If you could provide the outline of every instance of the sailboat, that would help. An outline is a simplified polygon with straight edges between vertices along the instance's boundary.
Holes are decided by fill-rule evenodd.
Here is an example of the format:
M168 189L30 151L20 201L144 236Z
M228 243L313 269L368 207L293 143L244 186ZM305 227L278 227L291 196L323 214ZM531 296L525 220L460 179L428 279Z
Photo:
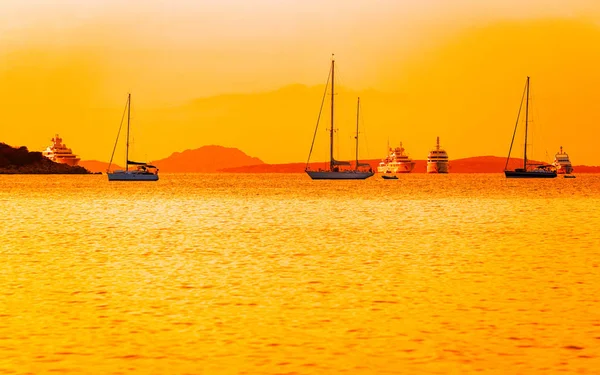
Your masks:
M369 164L359 162L358 157L358 130L360 111L360 98L358 98L357 111L356 138L356 160L354 169L342 169L339 167L346 166L351 167L351 163L346 161L341 161L335 160L333 155L334 145L334 105L335 61L332 55L330 72L331 82L331 117L330 119L331 125L329 130L330 134L330 155L329 170L324 170L312 171L309 167L310 155L312 151L318 128L318 122L315 131L305 171L314 180L363 180L372 176L374 173L371 169ZM327 90L328 79L325 90ZM367 166L369 169L365 170Z
M126 147L125 170L116 170L110 173L110 168L116 148L121 130L122 122L121 123L109 165L107 173L109 181L156 181L159 179L158 174L158 169L154 166L141 162L129 161L130 120L131 106L131 94L128 94L128 97L126 105L127 115L127 134ZM130 166L137 167L134 169L130 168Z
M553 178L557 177L556 169L553 165L543 164L528 164L527 155L527 142L529 115L529 101L530 81L530 77L527 77L524 95L526 96L525 119L525 139L524 150L523 167L512 170L507 170L518 124L521 111L521 106L519 110L516 123L504 171L506 178ZM521 100L521 105L522 107L523 100Z

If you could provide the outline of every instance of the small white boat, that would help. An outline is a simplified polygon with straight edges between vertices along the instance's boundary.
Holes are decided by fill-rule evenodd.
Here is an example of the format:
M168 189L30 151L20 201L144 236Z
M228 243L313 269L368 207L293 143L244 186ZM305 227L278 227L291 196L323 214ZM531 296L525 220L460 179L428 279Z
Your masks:
M141 162L129 161L129 143L130 123L131 101L131 94L129 94L126 106L128 115L127 118L127 132L125 170L116 170L110 173L110 169L121 129L122 123L121 124L110 161L107 173L109 181L158 181L158 169L154 166ZM130 169L130 166L134 167L136 169Z

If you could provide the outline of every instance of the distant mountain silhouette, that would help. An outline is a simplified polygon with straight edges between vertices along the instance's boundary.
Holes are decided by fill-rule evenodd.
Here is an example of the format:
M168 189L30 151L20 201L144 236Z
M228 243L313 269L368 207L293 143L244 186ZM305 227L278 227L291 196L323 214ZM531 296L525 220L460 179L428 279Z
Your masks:
M160 172L167 173L207 173L220 171L221 169L252 166L265 164L258 158L249 156L237 148L231 148L214 145L210 145L191 150L186 150L182 152L175 152L166 158L149 162L149 164L156 166ZM93 160L85 160L78 163L93 172L106 172L109 163ZM113 163L111 167L112 170L125 168Z
M83 160L79 162L79 165L83 167L92 172L96 173L100 172L102 173L106 173L109 165L109 163L100 161L92 160ZM119 169L123 170L124 168L120 166L113 163L111 166L111 170L119 170Z
M573 168L573 173L577 174L578 173L600 173L600 166L592 166L578 165L574 165Z
M502 173L505 167L506 158L494 156L480 156L460 159L450 160L450 173ZM304 172L306 163L290 163L286 164L265 164L221 169L221 172L236 173L299 173ZM574 166L575 173L600 173L600 166ZM412 173L426 173L426 160L415 160L415 167ZM508 165L508 169L518 168L522 166L523 159L515 158L511 158ZM328 163L322 162L310 163L310 169L326 168ZM364 160L375 170L380 161L381 160ZM535 160L530 162L537 163Z
M230 148L214 145L209 145L197 149L180 152L176 152L166 158L150 162L153 165L159 168L160 172L175 173L180 173L217 172L223 169L247 166L261 165L265 163L258 158L249 156L237 148Z
M4 143L0 143L0 174L89 174L88 170L81 166L70 166L66 164L54 162L43 156L41 152L31 152L24 146L18 148L12 147Z
M215 172L238 173L300 173L304 172L306 164L302 163L266 164L258 158L249 156L237 148L229 148L221 146L211 145L196 149L177 152L164 159L150 162L150 164L157 166L161 172L172 173L211 173ZM480 156L450 160L450 173L503 173L506 161L506 157L490 156ZM81 166L92 172L106 172L109 163L92 160L79 162ZM600 166L592 166L574 165L574 173L600 173ZM413 173L426 173L426 160L414 160L415 166ZM521 168L524 159L511 158L508 165L508 169ZM310 169L328 168L328 163L324 162L310 163ZM375 171L381 159L361 160L370 164ZM112 169L124 169L123 167L113 164Z

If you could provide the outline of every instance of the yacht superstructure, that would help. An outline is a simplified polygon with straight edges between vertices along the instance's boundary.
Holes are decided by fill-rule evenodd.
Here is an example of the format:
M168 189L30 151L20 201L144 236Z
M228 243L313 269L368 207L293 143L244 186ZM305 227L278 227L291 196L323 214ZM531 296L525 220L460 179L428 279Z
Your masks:
M573 172L573 168L567 153L563 151L562 145L559 152L555 154L555 158L553 164L556 168L557 174L570 174Z
M57 133L53 139L52 137L52 145L47 147L41 154L54 162L66 164L72 166L76 166L80 160L77 156L72 153L72 150L62 143L62 137L61 139Z
M438 135L437 140L436 148L435 148L429 152L427 162L427 173L449 173L449 167L448 156L446 151L440 147L440 141Z
M405 150L400 142L400 146L395 148L389 148L389 152L388 156L379 163L378 168L378 172L381 173L393 174L398 173L410 173L414 169L415 163L405 152Z

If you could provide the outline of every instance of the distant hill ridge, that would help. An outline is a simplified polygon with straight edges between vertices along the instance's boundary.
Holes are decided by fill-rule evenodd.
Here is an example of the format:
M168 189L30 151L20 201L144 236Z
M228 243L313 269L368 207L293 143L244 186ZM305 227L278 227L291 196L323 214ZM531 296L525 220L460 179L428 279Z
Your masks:
M499 173L503 172L506 162L506 158L494 156L479 156L460 159L452 159L449 161L450 167L450 173ZM224 168L220 172L235 173L299 173L304 172L307 163L288 163L284 164L269 164L245 166L234 168ZM574 167L574 173L600 173L600 166L577 166ZM426 160L413 160L415 163L415 167L412 173L426 173ZM515 158L511 158L508 165L508 169L518 168L522 166L523 159ZM311 169L327 168L329 163L323 162L316 162L309 165ZM361 162L369 163L375 172L381 159L372 159L370 160L362 160ZM530 162L537 163L535 160Z
M237 148L233 148L215 145L208 145L195 149L190 149L180 152L174 152L169 157L162 159L150 161L149 164L156 166L160 172L167 173L209 173L218 172L223 169L244 167L247 166L264 165L264 162L258 158L249 156ZM94 172L106 172L108 167L108 163L92 160L88 161L81 161L80 165L84 166ZM123 167L113 164L111 169L123 169Z
M150 162L150 164L157 166L161 172L170 173L213 173L217 172L236 173L303 173L306 163L267 164L258 158L249 156L237 148L226 147L215 145L207 145L197 149L175 152L166 158ZM490 156L479 156L460 159L450 159L450 173L500 173L505 169L506 157ZM93 172L106 172L109 163L94 161L81 161L80 164ZM600 166L589 166L575 165L574 169L575 173L600 173ZM413 173L426 173L426 160L414 160L416 164ZM521 167L523 160L518 158L511 158L508 167L510 169ZM312 169L327 168L327 162L317 162L309 164ZM375 171L381 159L365 160ZM112 169L124 169L114 163Z
M264 162L258 158L249 156L237 148L232 148L215 145L210 145L192 150L186 150L182 152L175 152L169 157L151 162L150 164L155 165L160 171L170 173L188 173L211 172L217 172L222 169L233 168L244 166L262 165Z

